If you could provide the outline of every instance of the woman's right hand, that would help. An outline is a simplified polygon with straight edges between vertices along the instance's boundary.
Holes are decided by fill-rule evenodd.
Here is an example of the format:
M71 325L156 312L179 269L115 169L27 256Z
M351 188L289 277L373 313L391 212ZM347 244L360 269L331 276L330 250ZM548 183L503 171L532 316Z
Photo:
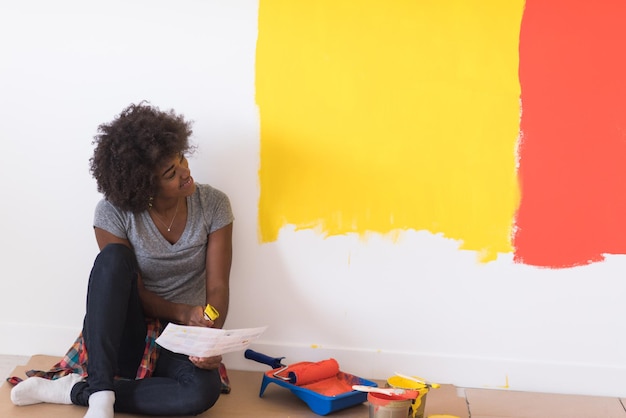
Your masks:
M193 306L189 305L187 311L185 315L185 320L183 324L184 325L192 326L211 327L213 326L214 322L206 318L204 314L204 308L201 306Z

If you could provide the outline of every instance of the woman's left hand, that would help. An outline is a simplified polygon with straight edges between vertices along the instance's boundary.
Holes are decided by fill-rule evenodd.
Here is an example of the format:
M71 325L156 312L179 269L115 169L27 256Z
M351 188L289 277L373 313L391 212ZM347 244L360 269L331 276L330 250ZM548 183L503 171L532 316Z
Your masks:
M218 369L222 360L222 355L210 357L200 357L190 356L189 359L196 367L209 370L214 369Z

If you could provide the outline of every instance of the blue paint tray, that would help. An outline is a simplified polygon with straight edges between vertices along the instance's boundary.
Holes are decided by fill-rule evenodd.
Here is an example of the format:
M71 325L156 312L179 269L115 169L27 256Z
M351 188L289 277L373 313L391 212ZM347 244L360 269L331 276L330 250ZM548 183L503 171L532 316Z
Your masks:
M308 407L315 413L319 415L327 415L333 412L366 402L367 398L367 393L353 390L351 391L332 396L326 396L307 388L295 385L286 381L270 376L274 371L264 372L259 395L261 398L266 388L271 382L288 389L295 395L307 404ZM378 386L375 382L364 379L347 373L339 372L336 379L344 379L352 385Z
M244 357L273 366L273 370L267 371L263 375L259 396L262 397L268 385L273 383L289 390L296 396L306 403L309 408L315 413L323 416L350 407L361 404L367 401L367 393L359 391L351 390L345 392L330 396L325 395L313 389L314 385L299 386L281 378L275 377L277 371L286 368L281 362L282 358L274 358L247 349ZM360 385L376 387L379 386L375 382L340 371L335 376L328 379L332 381L336 380L342 387L350 388L354 385Z

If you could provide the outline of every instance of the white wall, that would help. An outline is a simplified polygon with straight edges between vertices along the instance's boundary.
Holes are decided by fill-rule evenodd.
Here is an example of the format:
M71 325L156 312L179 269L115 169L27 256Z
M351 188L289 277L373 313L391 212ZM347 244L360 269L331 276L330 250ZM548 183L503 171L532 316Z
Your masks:
M258 166L258 115L254 100L254 64L258 2L250 0L180 1L147 0L94 2L33 0L0 4L0 134L2 148L0 224L2 235L0 297L0 354L63 354L81 327L87 277L97 250L91 226L93 207L100 197L87 168L97 124L110 120L127 104L145 99L162 108L173 108L195 121L195 142L201 147L191 162L195 180L210 183L230 194L236 216L231 308L227 328L270 325L254 349L276 356L286 356L286 363L336 357L344 371L371 378L385 378L397 371L461 386L620 396L626 396L626 334L622 323L626 315L626 257L610 255L604 263L564 270L539 269L513 263L510 255L503 255L495 262L480 265L472 252L458 251L458 243L425 232L401 231L399 241L374 235L365 240L352 236L322 238L311 231L283 230L277 243L259 245L257 233ZM228 366L235 369L267 370L237 353L226 356Z

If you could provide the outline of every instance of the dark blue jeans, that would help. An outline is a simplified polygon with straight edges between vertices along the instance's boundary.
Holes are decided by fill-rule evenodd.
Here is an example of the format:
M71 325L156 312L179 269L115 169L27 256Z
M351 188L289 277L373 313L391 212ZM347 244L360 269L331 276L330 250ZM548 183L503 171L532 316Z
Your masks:
M214 405L220 395L221 381L217 370L204 370L193 365L185 355L176 354L162 348L152 377L139 380L134 379L145 348L146 327L137 287L138 266L133 251L122 244L110 244L103 249L96 259L89 279L86 312L83 328L83 335L89 358L87 366L88 379L73 386L71 397L73 404L88 406L88 399L92 393L104 390L115 390L115 411L119 412L152 415L194 415L202 413ZM127 379L115 379L116 375Z

